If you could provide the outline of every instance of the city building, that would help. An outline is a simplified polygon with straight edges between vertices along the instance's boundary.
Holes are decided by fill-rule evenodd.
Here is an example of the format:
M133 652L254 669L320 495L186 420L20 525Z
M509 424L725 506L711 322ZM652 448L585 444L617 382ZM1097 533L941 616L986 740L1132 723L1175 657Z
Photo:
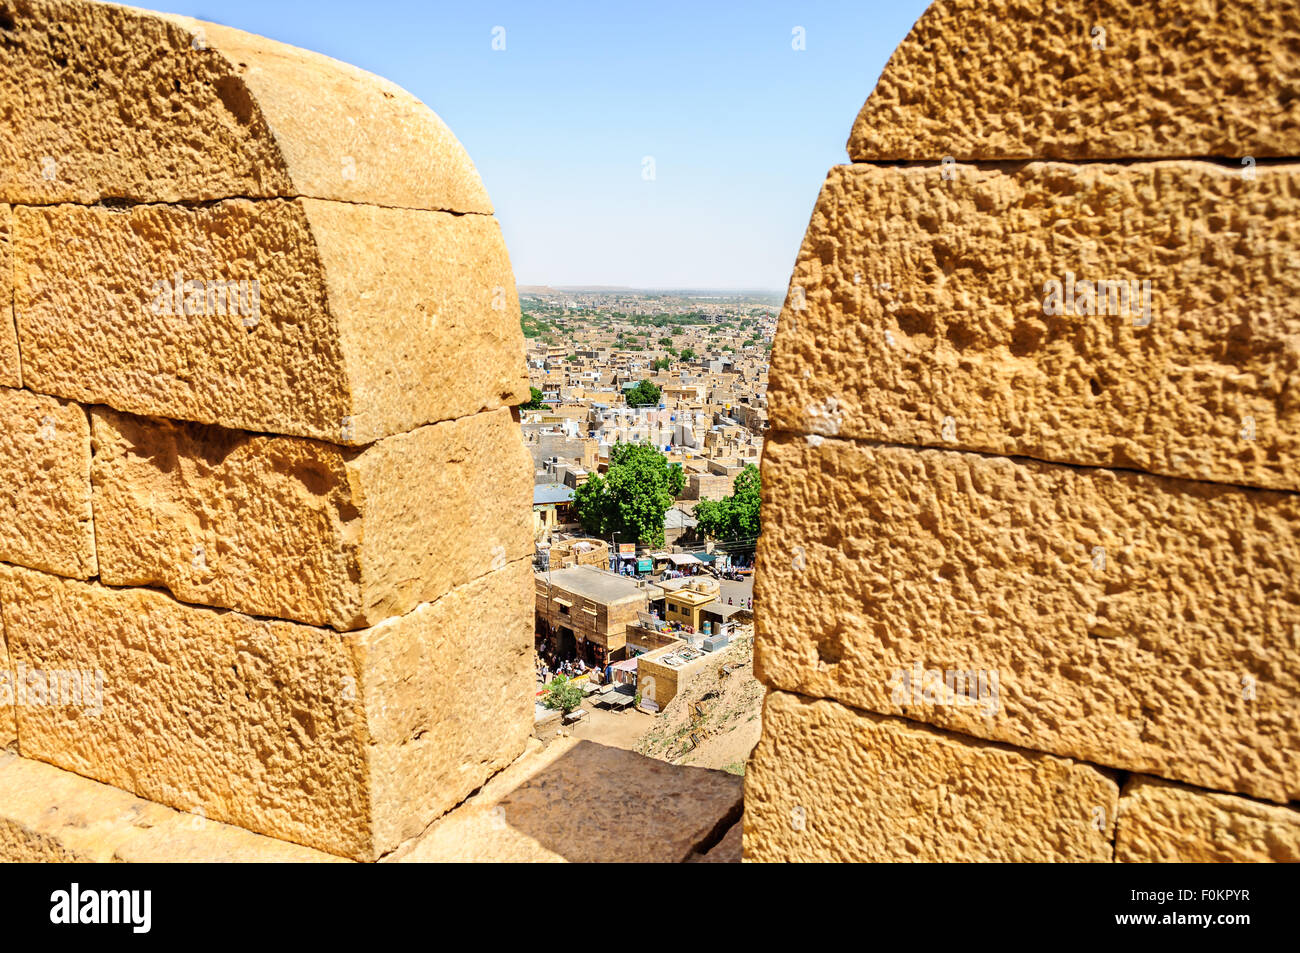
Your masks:
M606 570L586 565L535 573L535 632L537 640L563 659L580 658L590 665L600 666L626 657L626 627L638 621L638 614L648 610L650 589L645 585Z

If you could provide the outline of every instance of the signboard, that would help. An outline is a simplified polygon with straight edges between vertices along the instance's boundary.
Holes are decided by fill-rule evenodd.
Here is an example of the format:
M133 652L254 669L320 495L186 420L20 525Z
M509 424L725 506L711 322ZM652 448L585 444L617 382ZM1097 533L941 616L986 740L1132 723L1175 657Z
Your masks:
M635 555L636 543L620 543L618 546L618 551L620 555Z
M647 557L642 557L637 560L637 572L648 572L653 571L653 560Z

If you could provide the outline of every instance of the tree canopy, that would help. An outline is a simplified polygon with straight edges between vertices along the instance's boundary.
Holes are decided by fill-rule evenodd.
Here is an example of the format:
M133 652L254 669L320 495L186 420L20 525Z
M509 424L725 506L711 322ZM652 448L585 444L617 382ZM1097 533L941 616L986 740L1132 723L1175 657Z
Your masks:
M558 709L567 714L581 706L583 699L583 692L580 686L572 682L565 675L556 675L546 687L546 692L542 700L544 707L551 709Z
M543 396L542 391L535 387L530 387L530 401L521 405L521 409L526 410L531 410L544 409L549 407L543 401Z
M602 539L615 535L623 542L642 541L652 546L662 546L664 542L664 515L684 486L685 476L680 464L669 464L666 457L652 446L619 442L610 450L610 464L606 475L594 474L574 491L574 506L585 531Z
M698 530L710 537L725 541L747 540L756 539L760 532L760 498L761 482L758 468L752 464L747 464L734 480L733 495L718 501L701 501L694 509L693 513L698 522Z
M644 380L626 392L625 398L629 406L658 405L661 393L660 388L648 380Z

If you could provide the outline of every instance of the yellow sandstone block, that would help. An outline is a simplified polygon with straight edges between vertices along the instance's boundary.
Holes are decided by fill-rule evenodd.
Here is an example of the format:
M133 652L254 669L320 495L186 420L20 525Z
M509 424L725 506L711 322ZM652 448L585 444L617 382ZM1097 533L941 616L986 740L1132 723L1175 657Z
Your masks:
M7 5L6 54L0 62L0 99L8 106L0 116L0 199L18 204L96 203L105 198L167 203L301 196L407 208L491 213L491 207L478 176L462 147L439 118L410 94L386 80L330 58L216 24L83 0L16 0Z
M531 565L523 559L373 628L347 633L184 605L155 590L107 588L10 567L0 567L0 604L15 682L15 710L22 753L167 805L352 859L373 860L420 831L518 755L530 731L531 640L526 606Z
M392 862L625 863L682 863L697 858L700 848L712 846L708 860L739 860L739 842L725 831L737 827L742 808L742 779L720 770L667 763L626 750L584 740L556 738L540 751L533 749L492 779L482 790L385 860Z
M526 503L531 491L532 465L510 412L503 409L427 426L382 440L361 451L301 438L259 436L217 427L138 417L100 408L93 410L95 523L102 583L117 586L163 586L183 601L344 629L361 628L434 600L456 586L532 553Z
M0 204L0 386L21 387L21 375L17 339L12 310L13 290L12 210L8 205Z
M517 298L499 227L493 218L304 200L235 200L204 207L138 206L125 210L68 206L18 209L15 215L15 310L26 385L33 390L135 413L359 445L429 423L523 402L528 394Z
M977 862L1110 861L1118 790L1114 779L1092 766L1033 752L1015 750L949 734L901 720L853 710L828 700L814 700L775 691L766 696L761 739L746 769L745 784L744 856L746 861Z
M1042 751L1283 802L1300 797L1300 728L1294 715L1300 706L1300 576L1300 499L1297 495L955 452L901 448L783 435L765 443L763 521L756 585L756 671L767 685Z
M0 560L71 577L88 578L97 572L90 492L90 427L85 410L77 404L25 391L0 387Z
M1021 0L935 0L895 51L856 120L848 147L853 160L968 158L993 159L1049 157L1094 159L1199 156L1294 156L1300 154L1300 107L1292 93L1300 82L1300 65L1292 52L1300 41L1300 20L1293 5L1283 0L1244 0L1226 6L1191 0L1163 0L1159 3L1060 0L1048 8Z
M1293 227L1300 165L1261 166L1252 178L1213 163L1180 161L1128 165L1040 162L994 168L944 167L836 167L827 178L799 255L773 356L769 400L775 429L1014 455L1280 489L1300 489L1300 263Z
M1123 862L1300 862L1300 812L1293 808L1264 804L1237 796L1185 787L1155 778L1137 776L1127 783L1120 798L1116 843L1116 860Z
M0 862L196 862L203 863L228 862L271 863L296 862L341 862L342 858L167 807L58 768L9 753L0 753Z
M17 738L16 724L13 707L13 674L9 661L9 657L3 633L3 610L0 606L0 749L16 748Z

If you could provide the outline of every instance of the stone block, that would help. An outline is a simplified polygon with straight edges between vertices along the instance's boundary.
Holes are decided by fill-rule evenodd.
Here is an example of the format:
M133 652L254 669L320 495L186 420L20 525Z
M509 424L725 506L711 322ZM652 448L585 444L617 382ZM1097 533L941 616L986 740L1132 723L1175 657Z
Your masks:
M192 203L233 198L309 197L406 208L490 214L491 206L469 158L442 121L412 95L386 80L325 56L207 22L84 0L15 0L7 6L6 55L0 66L0 99L9 107L0 117L0 200L21 204L96 203L109 199L146 203Z
M0 387L0 560L75 578L88 578L97 572L90 488L91 447L89 422L85 410L77 404L23 390Z
M1049 9L1023 0L939 0L931 4L893 54L855 123L847 149L854 160L967 158L1004 159L1039 157L1096 159L1201 156L1294 156L1300 153L1300 108L1291 92L1300 82L1300 66L1291 51L1300 43L1300 23L1291 4L1274 0L1249 0L1226 7L1189 0L1167 0L1158 4L1061 0Z
M540 743L466 802L388 859L403 862L561 862L680 863L693 859L700 846L717 844L729 828L736 826L741 813L742 780L724 771L664 763L623 749L561 737L540 750Z
M1300 489L1300 266L1292 224L1300 165L1262 165L1253 179L1214 163L1179 161L1126 165L1041 162L986 168L956 165L951 180L940 166L836 167L826 180L798 259L773 356L769 402L774 429L1025 456L1066 463L1136 469L1173 476L1291 490Z
M778 862L977 862L1110 861L1118 787L1113 778L1092 766L1041 754L1010 749L847 708L832 701L807 699L771 691L765 701L762 736L745 776L744 856L747 861Z
M234 200L199 207L161 206L19 208L15 215L15 311L26 386L36 391L125 411L267 433L307 436L345 445L361 445L423 425L526 401L528 392L517 298L499 226L487 217L304 200Z
M342 862L342 858L163 806L59 768L8 753L0 753L0 861L32 863L65 862L224 863Z
M0 387L21 387L21 373L17 340L12 308L13 292L12 210L8 205L0 204Z
M108 588L11 567L0 567L0 611L20 696L15 710L22 753L169 806L353 859L375 860L459 802L520 753L531 728L528 691L532 678L527 601L531 564L522 559L398 617L350 634L181 604L157 590Z
M1105 765L1284 802L1300 797L1300 729L1295 716L1300 705L1300 498L1293 494L961 453L782 435L765 444L763 534L759 542L756 588L756 673L768 686L925 722L963 733Z
M406 612L506 563L532 554L526 506L531 490L531 466L510 411L503 409L435 424L383 439L360 451L302 438L264 436L210 426L139 417L97 407L93 413L95 527L102 582L115 586L163 586L184 602L224 607L344 630L363 627Z
M1127 862L1237 863L1300 862L1300 811L1287 807L1265 804L1237 796L1191 788L1154 778L1136 776L1127 783L1120 797L1116 844L1116 861Z

